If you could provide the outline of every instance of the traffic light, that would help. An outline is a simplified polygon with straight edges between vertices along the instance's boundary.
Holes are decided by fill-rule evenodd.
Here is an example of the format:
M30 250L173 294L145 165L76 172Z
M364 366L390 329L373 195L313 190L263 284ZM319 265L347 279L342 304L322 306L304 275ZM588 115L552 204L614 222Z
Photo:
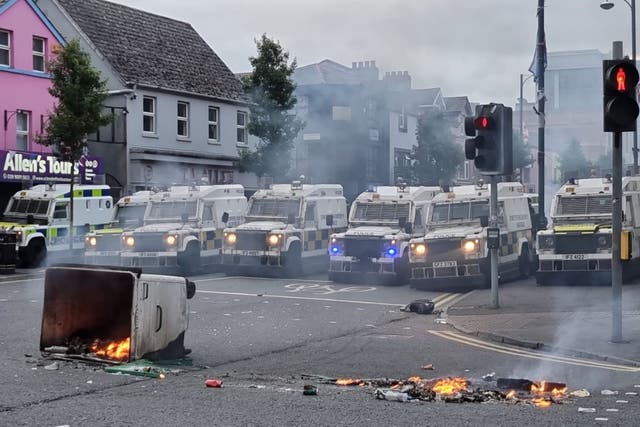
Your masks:
M636 100L636 87L639 79L638 72L632 61L627 59L621 59L617 60L603 60L603 123L605 132L631 132L636 130L636 120L638 116L639 110L638 104Z
M473 137L465 141L465 157L470 160L474 160L474 165L479 172L486 175L508 175L512 173L513 166L512 151L512 109L501 104L492 103L476 106L476 117L466 117L465 122L465 132L467 136Z

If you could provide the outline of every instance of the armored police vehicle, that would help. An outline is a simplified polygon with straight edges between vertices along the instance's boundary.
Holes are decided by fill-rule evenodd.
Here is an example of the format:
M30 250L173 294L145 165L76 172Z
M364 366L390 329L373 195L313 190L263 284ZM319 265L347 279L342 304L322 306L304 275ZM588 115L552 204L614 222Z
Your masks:
M122 233L121 246L121 261L123 266L163 269L172 268L179 268L185 272L192 273L206 267L212 272L220 262L220 253L222 246L222 231L226 225L241 224L248 202L244 194L244 188L240 185L210 185L208 186L172 186L168 192L160 192L152 196L147 209L143 226Z
M410 240L410 253L411 283L413 287L424 288L477 285L490 285L489 250L487 244L487 229L488 223L490 190L486 184L454 187L450 191L441 193L435 196L431 204L425 237ZM532 232L531 213L530 203L521 183L506 182L498 184L498 207L497 218L500 230L499 245L499 274L501 280L530 275L533 255L535 249Z
M364 192L357 197L350 209L349 228L346 232L332 234L330 238L329 252L330 256L329 279L340 282L349 282L357 279L390 284L400 284L407 283L409 279L409 242L411 238L424 236L429 203L440 191L440 187L412 187L400 182L397 186L379 187L373 191Z
M146 209L151 197L155 193L151 191L140 191L131 195L123 197L116 202L114 216L110 227L92 231L86 234L85 239L85 262L90 264L113 265L120 265L121 234L126 230L132 228L142 225Z
M327 271L329 236L335 231L341 231L347 228L347 208L342 186L333 184L303 184L299 181L295 181L291 184L274 184L267 190L258 190L250 199L245 223L239 226L224 229L223 262L225 272L240 274L283 274L292 276L311 271Z
M0 228L17 231L17 247L19 264L24 267L32 267L40 265L49 254L72 256L69 252L70 192L70 184L37 185L29 189L17 192L10 200L5 210ZM105 185L74 185L73 235L73 249L80 253L84 246L84 238L87 232L109 226L113 216L113 200L110 194L110 188Z
M542 285L556 285L611 284L612 236L612 182L610 178L590 178L588 179L572 179L561 187L554 197L551 204L551 228L539 231L537 238L539 266L536 276L537 282ZM623 197L622 201L623 221L620 255L623 261L623 279L627 280L638 275L640 263L639 233L640 223L640 177L623 177L622 181Z

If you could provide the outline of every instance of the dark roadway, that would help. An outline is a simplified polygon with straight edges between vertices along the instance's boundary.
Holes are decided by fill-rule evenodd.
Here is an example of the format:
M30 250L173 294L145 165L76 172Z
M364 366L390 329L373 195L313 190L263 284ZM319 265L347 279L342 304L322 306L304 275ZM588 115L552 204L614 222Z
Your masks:
M42 279L0 283L0 381L0 425L58 426L165 425L449 425L637 425L640 396L626 393L640 393L640 369L571 358L561 358L471 340L434 321L435 316L401 312L401 306L417 298L431 298L441 302L441 308L456 300L459 295L418 292L407 287L380 287L357 285L333 285L322 277L288 280L212 276L194 277L199 291L190 303L190 323L186 339L194 364L203 368L169 375L163 380L111 374L80 363L63 363L59 370L45 370L38 350L43 293ZM498 377L511 376L567 382L571 390L586 387L593 395L546 408L510 403L464 404L388 402L374 399L371 389L319 385L318 396L302 396L302 373L335 377L388 378L463 376L478 380L491 371ZM223 378L223 389L204 388L206 378ZM619 395L602 396L601 389L619 390ZM435 371L422 371L421 365L433 363ZM596 408L596 413L578 412L579 407Z

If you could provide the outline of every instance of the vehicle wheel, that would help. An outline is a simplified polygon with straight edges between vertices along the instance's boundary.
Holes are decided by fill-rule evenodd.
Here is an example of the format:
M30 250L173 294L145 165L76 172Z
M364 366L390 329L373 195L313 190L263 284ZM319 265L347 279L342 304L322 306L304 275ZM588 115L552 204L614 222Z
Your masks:
M528 245L524 245L522 249L521 254L519 258L519 270L521 278L526 278L530 276L532 271L532 262L529 251Z
M301 275L302 271L302 267L301 248L299 242L295 242L290 245L288 252L283 256L283 263L284 271L287 277L295 277Z
M34 268L43 265L46 259L47 251L46 245L42 239L37 239L31 241L25 249L22 254L20 262L20 267L30 267Z
M183 274L197 274L201 267L201 261L199 244L197 242L193 242L188 244L187 248L180 258L179 263Z
M393 284L401 286L409 282L410 274L409 257L408 252L409 251L405 250L402 257L395 260L395 265L394 267L397 274L396 280Z

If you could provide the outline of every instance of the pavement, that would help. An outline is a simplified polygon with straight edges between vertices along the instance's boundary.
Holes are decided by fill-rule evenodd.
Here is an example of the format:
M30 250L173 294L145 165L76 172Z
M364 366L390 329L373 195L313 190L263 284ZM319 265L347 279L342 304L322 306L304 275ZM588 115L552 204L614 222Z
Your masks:
M623 286L622 342L616 343L611 341L613 336L612 305L612 291L610 287L593 287L577 286L545 287L537 286L534 279L499 285L499 309L491 308L491 289L474 290L452 304L447 311L447 322L459 331L497 342L573 356L602 360L640 367L640 282Z

